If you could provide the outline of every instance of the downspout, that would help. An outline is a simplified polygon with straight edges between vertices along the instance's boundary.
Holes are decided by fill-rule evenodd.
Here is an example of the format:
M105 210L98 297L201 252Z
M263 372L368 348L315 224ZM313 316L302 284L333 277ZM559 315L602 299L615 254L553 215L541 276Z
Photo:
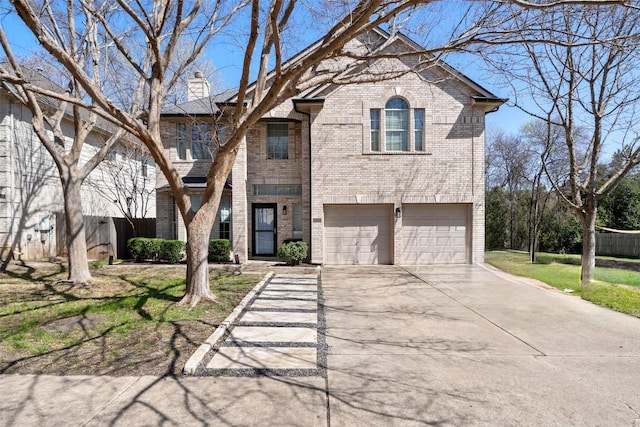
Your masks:
M472 96L472 105L474 106L480 104L494 104L495 106L489 110L484 110L484 120L482 124L483 132L483 157L485 157L486 147L486 116L491 113L497 112L501 105L509 100L505 98L492 98L476 97ZM474 179L476 171L475 168L475 163L476 159L474 154L475 138L472 137L472 196L474 200L476 196ZM482 181L483 183L482 196L484 208L484 214L486 218L486 179L485 168L486 170L485 158L483 158L483 163L484 167L482 171L483 177ZM471 239L472 244L470 250L472 263L474 259L474 253L476 249L474 239L473 237ZM475 128L477 123L473 123L473 113L472 116L472 135L475 135ZM473 227L475 215L472 210L471 221L471 229L473 230ZM483 241L485 247L486 245L486 232ZM486 221L484 217L483 220L484 226L486 231ZM472 231L472 236L476 233ZM482 250L484 252L485 248L483 246Z
M311 145L311 115L310 113L299 110L298 105L295 101L293 103L294 107L294 111L307 117L308 127L309 158L308 161L309 185L309 247L309 255L311 255L312 248L313 232L312 226L313 222L312 207L312 171L311 152L312 154Z

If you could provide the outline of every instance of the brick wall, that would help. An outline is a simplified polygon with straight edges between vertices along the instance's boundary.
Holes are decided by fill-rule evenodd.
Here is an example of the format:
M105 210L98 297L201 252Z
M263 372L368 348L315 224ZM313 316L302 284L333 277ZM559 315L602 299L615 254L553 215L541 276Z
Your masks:
M423 71L421 76L410 74L389 81L330 88L318 96L326 97L324 106L310 110L310 116L295 111L292 102L286 102L266 115L248 133L240 148L232 173L233 250L243 263L252 252L252 205L256 203L277 204L278 226L278 243L292 236L292 204L303 204L303 220L304 240L311 242L312 262L323 263L324 204L383 203L401 207L403 203L463 203L470 206L469 235L472 262L482 262L484 254L484 109L472 105L470 96L475 94L467 86L435 69ZM383 121L385 104L391 97L401 97L409 104L411 113L417 108L425 110L424 150L404 152L372 152L370 148L370 108L381 109ZM289 129L289 158L285 160L266 159L267 125L269 121L287 121ZM184 174L207 173L198 169L210 163L178 162L175 150L175 123L165 124L165 147L170 151L179 171ZM254 196L252 186L265 184L302 185L302 196ZM401 243L402 219L394 221L394 262L401 262ZM164 206L171 199L158 197L158 234L169 233L161 212L170 212ZM399 62L389 61L388 67L397 67ZM159 174L158 186L167 184ZM283 205L288 207L288 215L283 215ZM414 130L411 126L408 133L413 138Z
M398 207L405 203L473 203L471 227L472 262L482 261L484 246L484 111L471 105L470 93L458 82L435 73L429 76L434 84L412 73L391 81L346 86L338 88L326 98L323 109L317 112L312 127L312 188L313 262L322 262L323 204L391 203ZM408 102L410 109L420 108L425 110L425 152L373 153L370 149L370 108L378 108L383 110L388 99L399 96ZM397 237L402 225L395 224L395 262L399 262L401 243ZM409 136L413 135L413 129L409 128Z

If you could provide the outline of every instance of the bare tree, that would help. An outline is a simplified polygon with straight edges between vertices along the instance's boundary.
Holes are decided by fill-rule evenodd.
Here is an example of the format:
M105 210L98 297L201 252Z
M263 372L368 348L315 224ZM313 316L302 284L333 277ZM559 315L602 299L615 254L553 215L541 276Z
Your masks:
M548 173L554 188L575 211L582 224L583 244L581 281L585 291L594 278L595 258L595 229L598 204L640 160L640 142L636 125L640 103L640 76L637 71L640 15L637 9L587 5L579 6L564 5L556 9L532 12L522 17L522 43L512 47L506 56L509 66L503 68L506 78L518 82L516 104L533 116L549 122L549 126L557 127L563 130L564 161L568 166L567 186ZM605 180L598 178L604 149L617 145L628 154L618 165L618 169ZM546 43L532 41L530 30L537 32ZM535 103L523 102L522 95ZM550 168L547 158L544 164L548 172Z
M134 219L147 217L152 199L155 193L155 175L150 174L151 165L148 153L145 146L133 141L121 140L109 153L98 169L94 172L95 176L89 175L87 182L93 189L105 199L113 201L129 223L136 235Z
M68 280L75 283L86 283L91 277L88 265L84 221L81 199L81 185L89 174L102 160L110 148L125 132L121 129L115 129L107 134L97 128L98 115L76 103L70 103L38 94L43 90L59 94L64 93L67 97L79 100L84 98L84 91L74 78L70 80L66 90L50 82L36 71L23 68L13 53L3 28L0 27L0 43L8 59L8 63L0 67L0 77L8 91L31 111L33 128L36 136L51 156L57 169L61 184L64 201L65 223L67 232ZM69 25L66 32L55 26L52 36L60 43L67 45L78 65L84 65L87 55L85 50L95 48L97 40L91 36L91 27L86 27L87 33L78 40L73 20L69 20ZM89 160L81 164L80 157L86 142L90 138L102 140L102 145ZM73 120L73 142L69 145L63 126L67 119ZM100 75L94 61L92 82L99 84ZM43 19L53 19L55 12L50 8L45 8Z
M529 252L531 262L535 262L539 239L541 222L550 197L554 191L553 186L547 177L549 175L554 176L553 181L557 183L559 187L563 187L566 182L567 168L563 167L565 159L562 140L563 134L562 129L552 124L550 117L545 120L535 120L525 125L520 132L523 144L527 147L526 150L533 153L529 170L530 197L528 222Z
M417 56L415 49L389 51L384 43L360 43L355 50L348 42L393 19L392 32L411 20L412 14L418 13L425 22L440 23L443 16L437 2L427 0L318 2L311 4L294 0L183 1L154 1L146 3L111 0L107 14L92 0L68 1L83 15L99 21L101 37L113 45L113 53L123 59L120 63L134 73L145 89L145 100L139 104L141 113L127 111L94 81L90 72L75 60L73 53L52 36L52 29L44 25L40 9L27 0L12 0L15 10L46 50L67 69L106 116L115 118L121 126L144 143L167 180L177 206L187 228L187 291L181 303L197 304L201 299L214 300L208 284L207 242L226 180L234 162L239 146L248 130L270 110L303 90L325 83L343 84L392 78L406 71L375 70L363 76L364 64L371 64L374 58L413 56L416 66L436 63L444 52L468 48L491 41L513 39L513 34L499 26L513 17L512 3L522 10L555 7L557 2L471 2L460 4L468 9L459 12L462 19L440 40ZM225 139L215 146L201 207L194 211L180 175L164 151L160 129L160 111L168 91L216 35L231 28L241 33L238 39L244 42L243 65L236 96L225 110L211 112L224 118L226 126ZM285 61L288 41L300 28L292 24L296 9L305 8L308 15L326 17L323 36L302 53ZM189 55L176 62L176 52L184 38L190 41L192 49ZM251 83L252 72L258 73L255 82ZM604 3L624 3L618 0ZM331 64L321 68L320 63Z
M519 194L529 186L529 178L531 174L534 152L526 148L519 135L508 135L500 131L495 131L487 142L487 152L492 159L487 164L487 174L490 184L505 188L509 197L509 227L510 249L518 249L517 235L519 214Z

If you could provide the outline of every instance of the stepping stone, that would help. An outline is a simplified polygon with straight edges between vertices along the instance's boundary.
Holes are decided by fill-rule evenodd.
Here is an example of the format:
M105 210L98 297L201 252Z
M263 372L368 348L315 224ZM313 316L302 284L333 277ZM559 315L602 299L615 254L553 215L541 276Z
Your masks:
M312 285L317 285L317 278L301 279L285 278L281 278L275 277L277 278L271 278L270 283L276 283L281 284L285 283L289 284Z
M313 299L317 299L317 292L301 291L287 291L271 290L268 288L260 294L260 297L279 298L286 299L290 298Z
M277 278L298 279L317 279L317 274L297 274L299 275L291 274L277 274L272 277Z
M304 285L282 284L269 284L264 290L271 290L294 291L317 291L317 286Z
M317 324L317 313L306 313L284 312L273 312L251 311L247 311L240 320L242 322L253 322L276 323L292 323Z
M317 301L296 300L276 299L267 299L257 298L253 303L250 308L253 309L285 309L308 310L317 310Z
M229 337L230 341L254 343L260 342L276 342L281 343L285 342L306 343L316 343L317 339L317 333L316 328L293 327L245 326L238 326L233 328Z
M316 348L304 347L221 347L206 367L210 369L317 369L317 353Z

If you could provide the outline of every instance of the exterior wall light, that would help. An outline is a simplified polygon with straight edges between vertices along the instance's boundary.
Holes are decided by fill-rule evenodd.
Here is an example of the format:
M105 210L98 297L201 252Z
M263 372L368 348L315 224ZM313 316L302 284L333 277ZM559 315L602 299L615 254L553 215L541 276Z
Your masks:
M286 216L287 214L287 207L285 204L282 209L282 214Z
M400 219L402 215L401 214L401 208L399 207L398 206L395 210L395 217L398 219Z

